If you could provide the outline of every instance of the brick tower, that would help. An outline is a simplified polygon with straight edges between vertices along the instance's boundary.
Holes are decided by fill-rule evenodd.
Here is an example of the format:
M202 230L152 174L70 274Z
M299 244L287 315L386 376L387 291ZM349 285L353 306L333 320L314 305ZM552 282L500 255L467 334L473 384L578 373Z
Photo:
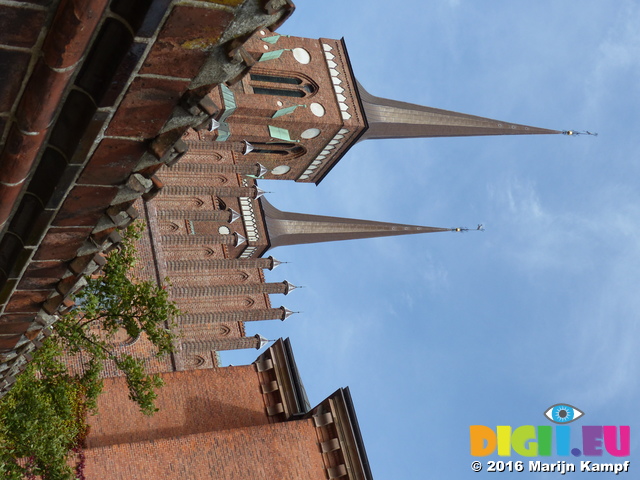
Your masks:
M156 181L169 184L160 190L152 201L139 203L148 227L138 249L142 252L142 274L151 279L169 279L171 296L183 313L176 320L181 332L171 364L165 366L164 371L211 367L216 365L215 351L246 348L261 348L266 342L260 335L245 337L244 323L249 321L284 320L293 313L283 306L275 308L271 305L271 295L288 295L296 287L287 281L266 282L263 271L275 268L280 262L268 254L271 248L298 244L423 233L455 231L460 229L426 227L285 212L278 210L265 199L250 173L240 174L238 166L246 167L250 164L233 164L233 155L228 151L207 152L199 150L196 142L178 164L159 175ZM251 171L260 170L255 164Z
M234 150L235 163L260 163L265 167L260 176L269 179L285 179L318 184L355 143L366 139L536 134L559 134L565 132L533 127L376 97L366 91L354 76L343 40L322 39L318 40L282 35L264 29L257 32L244 46L242 58L249 58L252 65L248 73L231 85L221 85L210 94L212 118L203 125L198 136L211 151Z
M182 331L172 369L206 368L215 365L215 351L242 348L259 348L265 344L262 336L245 337L244 322L287 318L292 313L284 307L272 308L270 295L286 295L295 287L287 281L265 283L263 269L273 269L279 262L272 257L263 258L271 248L285 245L419 233L453 231L462 229L424 227L283 212L267 202L255 179L280 179L317 184L356 142L368 139L520 134L554 134L563 132L531 127L374 97L355 80L343 40L295 38L261 29L233 52L251 68L233 81L215 88L198 106L210 114L199 127L183 136L180 156L154 178L159 191L153 200L140 205L149 228L141 247L148 275L159 280L170 278L172 297L184 313L177 321Z
M343 40L311 39L280 35L265 28L257 31L244 44L229 52L248 66L244 74L213 89L196 108L209 114L197 128L186 133L177 147L178 155L155 178L155 199L138 204L149 228L141 246L145 275L158 280L171 279L171 295L184 314L177 319L181 332L177 353L165 370L213 367L216 363L214 352L229 349L262 347L265 341L261 336L245 337L244 322L287 318L292 313L283 306L272 308L270 295L286 295L295 287L287 281L265 283L263 269L273 269L279 262L272 257L263 258L271 248L285 245L419 233L453 231L462 229L424 227L283 212L269 204L255 181L263 178L318 183L356 142L369 139L455 136L563 133L380 98L369 94L355 79Z

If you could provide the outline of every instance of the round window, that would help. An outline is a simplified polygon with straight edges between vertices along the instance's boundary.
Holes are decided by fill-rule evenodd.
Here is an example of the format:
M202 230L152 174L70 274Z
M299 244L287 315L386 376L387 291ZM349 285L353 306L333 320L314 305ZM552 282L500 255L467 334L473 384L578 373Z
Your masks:
M311 103L310 108L311 112L315 115L319 117L323 117L325 113L325 109L321 104L313 102L315 103Z
M301 133L301 138L306 139L311 139L316 137L321 133L320 129L316 128L309 128Z
M218 229L219 234L226 235L230 234L231 233L230 229L226 226L220 226Z
M291 168L289 166L285 165L280 165L271 170L272 175L283 175L289 172Z
M298 47L292 50L294 58L300 63L303 64L307 64L311 61L311 57L308 51L303 48Z

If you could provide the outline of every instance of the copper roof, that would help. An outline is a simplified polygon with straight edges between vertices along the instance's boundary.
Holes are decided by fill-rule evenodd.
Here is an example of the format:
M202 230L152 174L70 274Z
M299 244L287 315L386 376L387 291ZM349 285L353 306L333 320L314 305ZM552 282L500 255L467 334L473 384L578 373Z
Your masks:
M368 139L385 138L415 138L438 137L533 134L559 134L564 132L517 124L476 116L377 97L370 94L358 82L357 87L368 124L368 128L360 138L360 141Z
M326 216L283 212L274 207L262 197L260 201L264 214L271 248L279 246L368 238L424 233L452 231L457 229L408 225Z

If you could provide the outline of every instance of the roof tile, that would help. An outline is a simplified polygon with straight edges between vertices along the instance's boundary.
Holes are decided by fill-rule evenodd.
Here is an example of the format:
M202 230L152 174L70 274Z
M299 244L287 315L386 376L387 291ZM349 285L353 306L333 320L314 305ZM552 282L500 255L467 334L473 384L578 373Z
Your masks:
M0 84L2 87L0 90L0 112L6 112L10 111L22 84L31 56L30 54L22 51L4 50L0 49L0 64L3 68L0 68Z
M78 180L78 184L106 185L118 185L126 181L134 167L146 150L144 143L117 139L105 138L100 143L87 166Z
M36 313L42 308L42 303L46 300L50 293L50 290L28 291L23 291L19 290L14 292L10 300L5 309L5 312L10 313L14 312L27 313ZM23 330L15 333L24 333L28 327L27 323Z
M44 262L32 262L28 267L19 285L19 289L26 290L50 288L55 287L67 270L67 264L60 261L46 261Z
M78 249L89 236L93 227L52 227L43 240L34 257L35 260L56 260L69 261L75 258Z
M118 187L108 186L101 187L97 186L76 186L69 193L53 224L57 226L89 226L94 227L106 208L107 208L115 197L118 191Z
M47 11L15 7L5 6L2 9L2 15L0 15L0 44L9 45L17 47L31 48L35 43L44 24L46 19Z
M156 78L143 78L137 77L130 87L125 98L113 119L106 133L113 136L128 136L152 138L156 136L173 110L174 106L189 85L189 81L184 81Z

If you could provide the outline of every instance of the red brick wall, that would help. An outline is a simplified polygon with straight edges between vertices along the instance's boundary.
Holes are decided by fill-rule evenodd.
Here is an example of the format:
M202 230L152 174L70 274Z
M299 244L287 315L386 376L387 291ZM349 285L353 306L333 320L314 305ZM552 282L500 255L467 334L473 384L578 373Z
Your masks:
M148 417L139 412L137 405L128 398L128 390L124 378L113 378L105 380L105 390L99 399L99 414L89 418L91 429L87 441L89 448L105 446L120 443L152 440L183 435L224 430L269 423L254 365L243 366L169 373L162 376L165 386L160 389L156 405L161 409L152 416ZM111 478L99 476L88 476L88 478Z
M212 480L326 480L321 454L316 439L315 429L311 420L296 421L235 429L139 443L96 448L86 451L86 477L93 479L118 480L122 479L151 480L169 479Z

